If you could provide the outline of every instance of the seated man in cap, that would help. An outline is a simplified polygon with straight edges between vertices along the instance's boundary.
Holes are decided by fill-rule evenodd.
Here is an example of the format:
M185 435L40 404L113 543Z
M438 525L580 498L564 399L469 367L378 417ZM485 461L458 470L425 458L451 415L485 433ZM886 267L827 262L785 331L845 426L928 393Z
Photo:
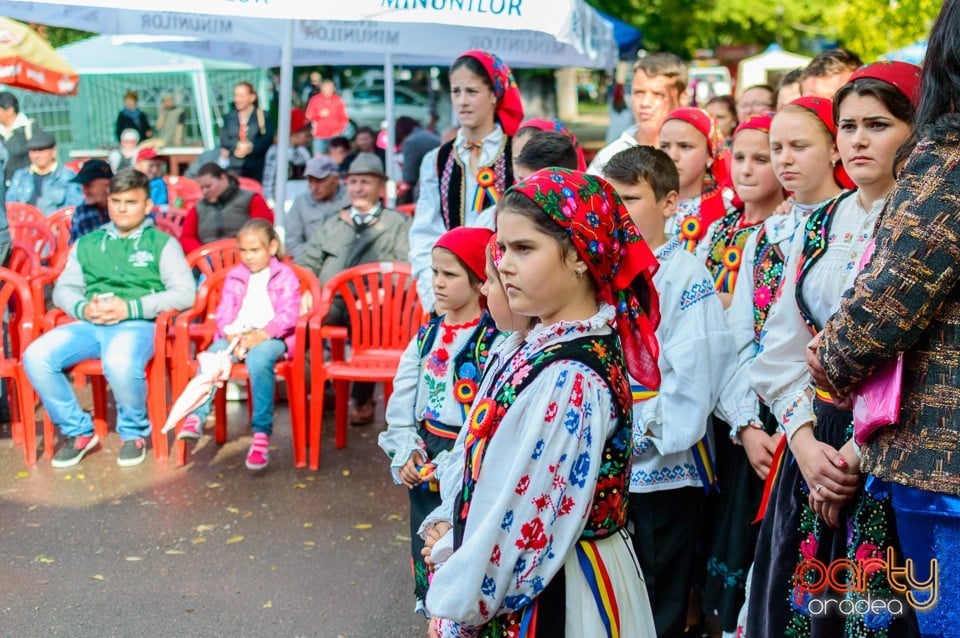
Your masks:
M341 182L338 164L326 156L321 156L312 158L306 164L305 175L307 180L308 190L295 198L291 208L284 218L286 251L295 261L299 261L303 255L305 244L313 238L318 228L328 219L350 204L347 189Z
M78 174L70 181L81 185L84 200L76 206L72 219L70 235L70 243L74 243L82 236L95 230L109 221L108 202L110 180L114 177L112 169L105 161L98 159L92 159L84 162Z
M311 149L312 139L311 124L299 108L292 108L290 114L290 133L287 162L288 166L287 174L288 180L303 180L306 165L312 156ZM268 150L266 156L262 183L264 196L270 203L274 198L274 190L276 181L278 144L274 143Z
M161 175L161 166L164 160L158 156L157 151L153 148L143 148L138 152L134 166L138 170L146 175L150 181L150 193L151 199L155 207L166 207L169 203L169 197L166 183Z
M63 207L80 204L83 198L79 184L72 183L75 173L57 163L57 151L55 139L51 133L44 131L37 131L27 143L30 165L14 172L6 197L7 201L30 203L48 215Z
M307 243L298 263L314 271L322 285L333 276L346 269L360 264L384 261L406 262L408 251L408 233L412 218L382 205L386 176L382 162L374 153L361 153L352 161L347 176L348 206L323 222ZM371 424L374 414L373 383L353 383L351 394L354 403L350 416L350 422L355 425ZM331 325L347 326L349 318L343 300L337 297L323 323Z

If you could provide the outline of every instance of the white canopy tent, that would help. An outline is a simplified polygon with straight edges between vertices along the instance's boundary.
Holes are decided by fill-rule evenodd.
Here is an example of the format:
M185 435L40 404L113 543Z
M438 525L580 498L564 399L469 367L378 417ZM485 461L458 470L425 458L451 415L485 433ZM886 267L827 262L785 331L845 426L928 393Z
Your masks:
M273 59L279 42L281 76L280 105L291 104L294 49L384 54L388 121L392 119L394 55L414 55L429 49L429 57L450 62L456 54L473 47L495 51L512 65L528 56L545 61L559 56L554 48L558 42L580 56L578 66L612 67L616 60L616 48L611 25L582 0L355 0L349 3L331 0L308 4L286 0L240 2L217 0L201 3L186 0L143 0L137 10L131 10L125 0L78 0L31 2L0 0L0 12L19 19L104 33L179 36L265 47L260 49L261 59ZM278 148L280 158L286 157L289 135L289 118L279 117ZM277 171L276 198L281 202L286 190L286 171ZM392 164L393 126L388 127L388 165ZM532 37L530 32L547 35Z
M776 44L771 44L763 53L741 60L738 67L737 76L737 95L739 96L745 89L758 84L767 84L771 82L769 73L783 73L807 66L812 59L809 57L785 51Z

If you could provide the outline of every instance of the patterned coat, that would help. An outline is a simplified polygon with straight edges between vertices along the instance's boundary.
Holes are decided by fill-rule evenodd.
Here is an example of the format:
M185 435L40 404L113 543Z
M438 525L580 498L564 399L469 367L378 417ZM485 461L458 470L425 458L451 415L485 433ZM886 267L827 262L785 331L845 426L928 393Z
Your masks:
M863 469L881 478L918 489L960 495L960 370L960 151L960 114L947 114L928 130L900 175L889 206L878 224L876 254L825 328L819 354L828 377L837 389L849 388L869 376L874 369L905 352L900 423L885 430L863 446Z

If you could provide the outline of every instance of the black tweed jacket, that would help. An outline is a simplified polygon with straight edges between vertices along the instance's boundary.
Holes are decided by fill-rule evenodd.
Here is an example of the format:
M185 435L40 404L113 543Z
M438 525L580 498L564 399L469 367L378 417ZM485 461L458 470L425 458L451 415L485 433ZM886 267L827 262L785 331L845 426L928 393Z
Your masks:
M925 133L903 170L876 232L877 249L869 267L861 274L825 328L818 355L834 387L846 390L868 376L874 368L905 352L900 423L885 430L863 446L863 469L886 480L925 490L960 496L960 270L960 114L947 114Z

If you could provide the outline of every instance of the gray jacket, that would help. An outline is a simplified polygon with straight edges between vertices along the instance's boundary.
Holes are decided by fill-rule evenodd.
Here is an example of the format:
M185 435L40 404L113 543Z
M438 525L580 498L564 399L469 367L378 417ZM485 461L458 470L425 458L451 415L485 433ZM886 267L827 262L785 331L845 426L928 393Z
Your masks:
M361 264L383 261L406 262L408 258L408 233L412 218L391 209L382 209L378 222L362 230L357 229L350 218L349 209L344 209L323 223L304 248L303 254L298 263L316 273L320 283L325 284L331 277L347 268Z
M350 204L347 189L341 184L332 199L324 201L317 201L309 191L302 193L295 198L290 210L284 218L285 236L285 250L295 261L299 261L303 254L306 245L313 237L322 224Z

